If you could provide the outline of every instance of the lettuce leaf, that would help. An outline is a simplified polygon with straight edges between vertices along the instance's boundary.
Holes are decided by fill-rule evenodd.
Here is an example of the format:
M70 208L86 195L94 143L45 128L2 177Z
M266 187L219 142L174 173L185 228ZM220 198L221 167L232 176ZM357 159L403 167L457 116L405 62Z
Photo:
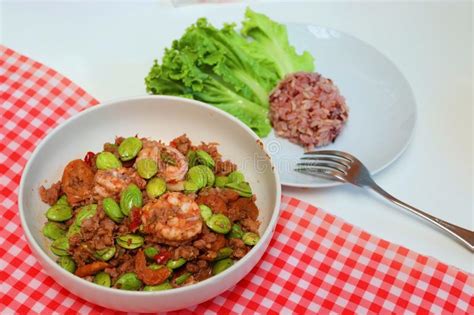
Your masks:
M174 48L178 50L189 48L195 51L198 55L198 67L206 66L210 66L215 74L219 76L236 92L242 96L264 107L268 107L268 93L275 85L279 79L269 63L265 63L258 54L253 54L246 39L236 32L234 24L226 24L220 31L208 23L206 19L202 18L189 28L180 40L176 42Z
M189 47L176 49L178 44L176 41L171 49L166 49L161 66L156 61L146 79L147 91L156 94L176 95L190 98L202 101L213 105L235 116L247 125L260 136L264 137L270 132L271 128L268 117L267 109L255 103L249 99L241 95L225 79L214 72L212 66L206 63L212 63L213 56L200 57L199 53Z
M160 65L156 60L145 80L147 92L154 94L174 95L194 99L208 103L235 116L247 125L261 137L265 137L271 130L268 114L268 95L282 77L292 71L312 71L312 57L306 53L299 57L289 43L284 26L272 21L265 16L254 12L248 9L246 13L247 18L241 33L235 30L236 24L226 24L220 29L214 27L203 17L187 29L180 39L173 41L171 47L166 49ZM267 37L276 36L272 44ZM275 49L277 56L273 55L271 49ZM249 38L241 34L248 34ZM278 63L279 58L284 59Z
M289 44L286 26L275 22L266 16L255 12L247 8L245 14L245 19L242 24L241 35L247 36L253 40L250 44L252 50L259 53L266 59L271 61L280 78L282 78L287 74L302 71L310 72L314 71L314 59L309 52L305 51L301 56L297 54L294 47Z

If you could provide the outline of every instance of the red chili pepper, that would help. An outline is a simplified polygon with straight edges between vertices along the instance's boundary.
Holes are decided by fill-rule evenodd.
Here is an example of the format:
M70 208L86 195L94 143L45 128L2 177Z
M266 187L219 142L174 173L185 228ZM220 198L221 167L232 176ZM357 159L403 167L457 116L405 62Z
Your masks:
M131 213L131 221L129 225L130 230L135 231L141 224L142 223L141 218L141 211L138 209L134 208Z
M171 257L171 252L164 250L163 250L154 256L154 258L157 264L163 264L167 262Z
M84 161L90 166L92 166L92 160L95 156L95 153L89 151L89 153L88 151L86 155L85 154Z

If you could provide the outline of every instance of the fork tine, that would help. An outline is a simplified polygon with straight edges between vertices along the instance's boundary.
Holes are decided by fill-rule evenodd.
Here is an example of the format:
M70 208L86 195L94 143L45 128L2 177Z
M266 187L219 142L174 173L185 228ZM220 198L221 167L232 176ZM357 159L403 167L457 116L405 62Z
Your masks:
M339 167L336 165L330 163L318 162L299 162L301 163L297 163L296 166L301 167L305 167L319 169L327 169L340 172L340 173L347 174L346 170L343 168Z
M349 162L353 162L355 159L349 154L341 151L331 150L321 150L319 151L313 151L305 152L304 155L318 155L335 156L345 159Z
M303 161L325 162L329 162L335 164L344 168L349 168L350 166L348 162L344 159L340 158L327 157L323 156L304 156L300 159Z
M313 176L317 176L332 180L345 181L341 178L340 177L340 173L330 170L326 169L310 168L295 168L294 171L299 172L304 174Z

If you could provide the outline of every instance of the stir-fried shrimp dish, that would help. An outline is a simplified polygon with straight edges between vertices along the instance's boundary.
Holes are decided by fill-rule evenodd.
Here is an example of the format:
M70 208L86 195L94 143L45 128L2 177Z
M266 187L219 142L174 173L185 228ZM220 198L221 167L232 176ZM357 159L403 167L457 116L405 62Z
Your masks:
M64 168L61 180L47 188L43 186L39 189L41 199L51 207L45 213L47 220L43 228L43 235L51 240L50 249L60 266L79 277L102 286L125 290L144 291L168 290L196 283L224 271L248 253L259 240L259 211L255 203L256 198L244 176L232 161L223 160L216 143L193 144L185 134L167 144L161 141L133 136L127 138L117 137L113 143L105 143L101 152L87 152L83 158L70 161Z

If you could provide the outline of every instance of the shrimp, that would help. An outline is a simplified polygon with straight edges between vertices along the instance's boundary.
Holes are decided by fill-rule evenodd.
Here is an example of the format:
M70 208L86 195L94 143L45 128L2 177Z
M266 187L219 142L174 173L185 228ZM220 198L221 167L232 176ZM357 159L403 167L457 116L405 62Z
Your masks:
M94 185L94 174L92 170L83 160L78 159L72 161L68 163L64 170L61 182L61 187L62 191L66 194L68 201L71 205L75 205L85 200L89 199L92 195L92 189Z
M91 263L80 267L75 271L75 275L79 276L80 277L84 277L93 275L100 271L105 269L105 268L109 267L109 264L105 262L101 261L96 261Z
M193 199L180 192L169 192L160 197L158 200L152 200L143 207L141 219L142 219L144 233L153 235L164 243L173 244L188 241L201 232L202 228L202 221L199 207Z
M151 269L146 267L146 259L144 254L142 250L139 250L136 255L135 260L135 271L140 280L141 280L147 285L157 285L164 282L171 274L170 269L166 267L162 267L156 270Z
M188 164L184 155L178 150L172 146L168 146L158 142L144 139L143 141L143 147L136 159L137 162L143 159L151 159L155 161L159 168L159 175L167 181L165 182L170 182L174 183L183 180L188 170Z
M112 197L117 195L130 184L135 183L142 190L146 185L146 181L140 177L134 169L130 168L120 167L122 168L103 170L98 170L95 175L94 179L95 183L94 188L94 194L99 197L103 198L108 197Z
M188 170L188 164L186 159L184 155L179 151L175 148L170 146L163 146L160 153L160 173L163 178L168 182L177 182L183 180Z

